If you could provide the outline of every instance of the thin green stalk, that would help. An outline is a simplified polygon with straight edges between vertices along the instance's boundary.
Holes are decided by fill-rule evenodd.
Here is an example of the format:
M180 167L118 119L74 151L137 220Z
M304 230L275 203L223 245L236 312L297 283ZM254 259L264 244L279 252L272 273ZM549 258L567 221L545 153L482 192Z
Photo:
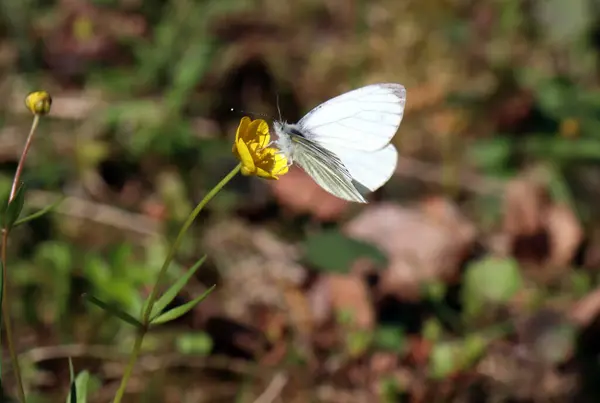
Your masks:
M19 401L22 403L26 402L18 357L14 343L12 325L10 314L10 299L8 294L7 255L7 251L9 231L8 228L2 228L1 258L2 262L2 319L4 323L8 350L10 355L15 379L17 384L17 390ZM40 115L35 114L34 119L15 173L9 197L9 203L13 200L20 182L20 179L28 152L31 146L34 134L39 124Z
M158 292L159 286L172 260L182 241L185 234L196 218L209 201L241 170L241 162L211 190L194 209L190 214L184 223L171 247L165 260L158 274L154 285L146 303L146 307L142 315L142 320L143 328L137 333L133 348L120 385L114 398L113 403L120 403L125 393L127 384L133 372L133 369L141 351L143 339L149 327L150 317L154 304L158 296Z

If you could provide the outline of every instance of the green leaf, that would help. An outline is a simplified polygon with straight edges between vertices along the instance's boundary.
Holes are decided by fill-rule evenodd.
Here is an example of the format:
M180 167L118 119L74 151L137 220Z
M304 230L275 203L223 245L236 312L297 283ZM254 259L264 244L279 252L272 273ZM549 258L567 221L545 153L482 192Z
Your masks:
M152 325L156 325L165 323L171 321L180 317L189 311L208 296L216 287L216 284L207 289L204 293L198 297L182 305L172 309L160 315L152 320L151 323Z
M384 265L387 260L386 256L378 249L371 244L350 238L335 230L328 230L309 236L305 243L306 254L305 257L309 263L317 268L327 272L347 273L350 269L351 265L359 258L369 258L378 264Z
M204 262L206 259L206 255L201 258L181 277L158 299L154 305L151 312L151 318L153 319L159 315L175 298L178 294Z
M65 197L64 196L59 199L53 203L38 211L30 215L23 218L19 219L14 223L13 227L15 227L36 219L46 214L51 211L56 207L63 201L64 201Z
M489 340L481 335L474 333L473 334L467 335L463 341L462 345L461 360L461 368L466 369L472 367L482 356L485 352L489 344Z
M178 337L176 341L176 347L178 351L184 354L193 354L205 356L209 354L212 350L213 346L213 341L211 337L207 333L203 332L195 333L185 334Z
M382 350L390 351L398 353L399 352L404 352L406 345L406 337L403 328L396 326L387 326L383 325L378 327L375 331L374 338L374 342L375 346Z
M131 315L123 311L117 307L111 304L108 304L100 300L93 296L84 293L83 297L89 302L97 306L106 311L112 315L117 317L130 324L138 328L142 328L144 326L138 320Z
M422 334L425 340L432 342L436 342L442 337L443 331L442 325L438 319L434 317L427 319L423 326Z
M347 353L352 357L357 357L365 353L371 344L373 339L373 335L370 331L362 330L354 330L346 333L345 340L346 338L346 345Z
M75 381L74 370L72 360L69 356L69 358L68 363L69 361L70 383L70 392L67 398L67 399L66 403L77 403L77 389Z
M498 136L491 139L479 140L470 145L466 151L466 157L470 164L487 174L501 177L509 173L510 161L514 147L514 142L511 138Z
M67 399L67 403L86 403L87 401L88 387L90 376L88 371L81 371L74 380L71 381L70 391L69 395Z
M26 186L22 183L17 190L13 199L9 202L7 204L3 219L3 227L8 230L12 229L13 225L17 220L23 208L24 202L25 192Z
M434 379L443 379L455 372L459 368L460 344L456 342L439 342L434 345L430 354L428 367L430 376Z
M501 304L506 302L516 294L523 286L523 281L518 264L513 258L504 258L488 257L470 264L466 269L464 286L462 294L462 298L465 305L467 315L472 317L478 315L485 308L486 304Z

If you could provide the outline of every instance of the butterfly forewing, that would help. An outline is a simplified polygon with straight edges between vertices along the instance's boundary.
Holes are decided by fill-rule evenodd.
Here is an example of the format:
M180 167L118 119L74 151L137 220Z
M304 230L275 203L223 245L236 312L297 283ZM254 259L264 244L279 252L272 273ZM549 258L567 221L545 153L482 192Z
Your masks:
M406 91L403 85L391 83L369 85L340 95L316 107L298 122L298 126L306 133L308 138L324 146L342 146L353 149L365 151L375 151L384 148L390 141L395 134L402 120L406 99Z

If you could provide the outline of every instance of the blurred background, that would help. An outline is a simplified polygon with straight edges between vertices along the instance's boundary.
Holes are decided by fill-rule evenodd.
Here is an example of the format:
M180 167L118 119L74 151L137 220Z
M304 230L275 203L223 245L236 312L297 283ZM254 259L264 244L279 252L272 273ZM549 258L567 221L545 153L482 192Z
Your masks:
M11 232L8 265L16 337L30 402L64 402L69 383L68 357L78 371L90 371L89 402L111 402L135 335L132 327L81 300L85 292L137 315L181 223L206 193L237 164L230 150L243 110L277 117L277 100L284 119L293 122L326 99L360 86L383 81L404 83L409 93L404 120L394 141L401 155L396 176L365 205L349 204L325 193L298 168L274 182L239 175L211 202L188 233L167 276L171 283L205 253L209 258L172 304L184 304L216 283L217 289L188 315L148 333L125 402L597 402L600 397L600 287L600 24L600 3L596 0L254 0L1 0L0 13L0 193L6 196L32 119L22 100L30 90L44 89L53 95L52 114L43 118L22 178L28 183L25 214L67 197L53 212ZM14 385L6 349L3 381L11 391Z

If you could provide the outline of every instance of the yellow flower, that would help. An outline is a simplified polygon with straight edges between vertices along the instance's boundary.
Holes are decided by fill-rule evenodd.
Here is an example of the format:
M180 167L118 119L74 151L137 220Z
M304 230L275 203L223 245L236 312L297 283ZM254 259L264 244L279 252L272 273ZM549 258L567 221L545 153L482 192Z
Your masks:
M232 151L242 164L241 171L243 175L256 175L263 178L270 179L279 179L279 176L288 172L288 166L287 159L275 148L269 147L270 139L269 129L267 124L263 119L258 119L253 121L247 117L243 117L236 132L236 136Z
M31 93L26 97L25 102L27 108L35 115L45 115L49 113L51 108L52 99L48 92L44 91L37 91Z

